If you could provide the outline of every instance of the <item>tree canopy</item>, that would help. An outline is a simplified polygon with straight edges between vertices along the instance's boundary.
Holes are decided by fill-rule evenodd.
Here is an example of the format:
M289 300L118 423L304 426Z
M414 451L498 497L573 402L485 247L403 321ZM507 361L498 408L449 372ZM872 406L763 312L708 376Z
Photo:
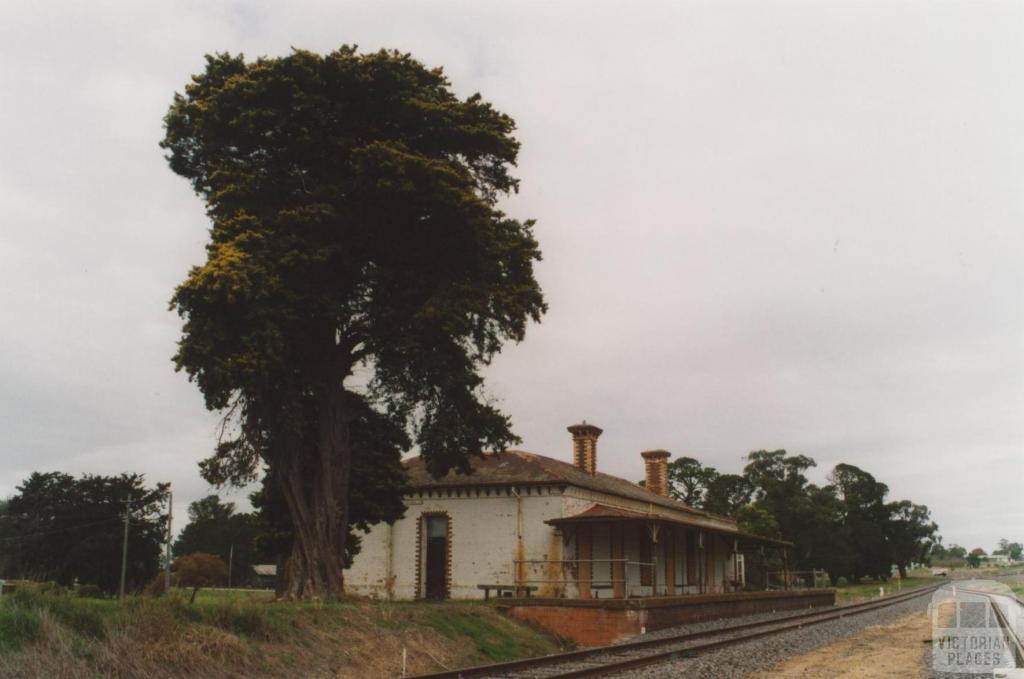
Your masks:
M806 472L817 464L811 457L791 454L784 450L761 450L748 453L742 474L723 474L693 458L683 457L670 463L669 484L673 496L699 508L736 519L741 530L749 533L792 541L797 567L826 569L833 581L842 576L853 582L866 576L887 579L894 564L904 577L911 562L926 563L935 548L941 549L936 526L927 507L906 500L887 502L888 487L869 473L853 465L839 464L829 473L829 485L819 486L807 481Z
M3 577L53 581L69 586L75 582L94 585L111 594L119 587L125 509L130 511L126 583L129 588L141 588L158 573L162 545L166 535L166 515L162 513L166 497L166 483L147 488L140 474L123 474L116 476L84 475L78 478L59 472L35 472L18 486L15 494L4 503L0 516L0 573Z
M513 120L476 95L463 99L454 94L444 74L396 51L362 54L348 45L323 56L299 49L284 57L246 61L242 55L216 54L173 101L165 120L164 146L172 170L186 178L205 202L211 225L206 262L193 268L170 302L185 322L174 363L198 384L208 408L225 414L224 434L212 456L201 464L204 477L217 484L250 482L264 466L273 475L291 518L294 537L288 564L288 597L335 596L342 591L342 566L352 547L351 529L398 518L403 511L401 453L415 443L432 473L469 469L466 455L515 443L510 421L485 395L480 371L507 342L522 340L529 320L538 321L546 307L532 268L541 255L529 221L514 220L498 209L498 200L519 187L510 171L518 152Z

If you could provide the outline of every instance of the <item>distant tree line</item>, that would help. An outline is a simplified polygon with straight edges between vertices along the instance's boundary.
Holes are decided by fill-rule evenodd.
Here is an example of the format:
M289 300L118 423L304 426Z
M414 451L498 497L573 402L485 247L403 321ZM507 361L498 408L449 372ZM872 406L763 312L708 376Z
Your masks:
M933 562L940 565L957 566L966 565L973 568L978 568L987 555L984 549L977 547L969 551L965 548L956 544L951 544L947 547L939 543L933 546L930 555ZM1024 546L1019 542L1012 542L1004 538L999 540L997 549L992 551L992 556L1005 555L1012 561L1020 561L1024 555Z
M790 455L784 450L766 451L749 452L742 474L721 473L691 457L678 458L669 464L670 491L674 497L696 507L736 519L741 530L766 537L781 538L794 543L795 568L825 570L834 584L841 576L854 583L865 577L887 580L894 563L904 578L911 563L926 563L940 538L927 506L906 500L887 501L888 487L869 473L853 465L839 463L829 475L827 485L819 486L808 481L804 472L817 465L812 458L801 455Z
M9 498L0 500L0 578L55 582L64 586L93 585L109 595L119 590L125 511L129 512L126 588L135 592L162 578L167 532L167 484L146 485L141 474L123 474L116 476L84 475L78 478L62 472L32 473ZM193 570L189 556L216 557L225 564L224 577L205 578L202 585L230 583L238 587L255 583L254 565L261 563L275 564L283 575L293 546L292 524L277 484L268 471L261 488L250 495L253 512L238 512L234 503L223 501L214 493L189 504L187 522L171 546L176 570L179 561ZM372 492L352 491L353 528L367 528L384 516L398 518L403 508L400 502L375 500ZM345 563L349 563L361 545L354 534L348 542Z
M52 581L68 587L76 583L94 585L109 594L117 591L120 581L125 511L129 514L126 585L131 590L139 589L152 580L159 571L162 546L166 538L166 484L146 485L141 474L123 474L115 476L85 475L78 478L59 472L35 472L18 486L14 495L0 503L0 578Z

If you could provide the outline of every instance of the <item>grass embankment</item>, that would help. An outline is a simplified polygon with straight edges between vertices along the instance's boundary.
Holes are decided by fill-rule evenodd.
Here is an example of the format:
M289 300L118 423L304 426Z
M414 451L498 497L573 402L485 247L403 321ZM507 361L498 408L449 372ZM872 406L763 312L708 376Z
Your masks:
M837 592L837 604L853 603L879 597L879 588L883 586L886 596L909 590L936 584L942 584L951 580L967 578L976 579L989 579L1022 574L1024 570L1017 568L981 568L969 569L949 570L949 575L945 577L930 576L930 569L918 569L909 573L909 577L904 579L899 583L894 579L884 582L868 579L856 584L848 585L841 577ZM1024 594L1024 585L1012 587L1020 594Z
M836 604L849 604L880 597L880 588L884 589L885 596L891 595L935 584L940 584L946 582L948 578L932 576L925 571L912 573L902 580L891 579L885 582L878 581L871 579L866 579L856 584L840 584L837 588Z
M187 604L187 595L175 592L160 598L130 597L124 601L79 598L72 593L24 587L0 600L0 677L45 677L49 679L145 677L360 677L397 677L401 674L403 648L407 653L407 672L411 674L550 653L560 650L557 640L507 619L490 606L472 603L380 603L356 600L327 604L275 603L266 593L200 592L194 605Z

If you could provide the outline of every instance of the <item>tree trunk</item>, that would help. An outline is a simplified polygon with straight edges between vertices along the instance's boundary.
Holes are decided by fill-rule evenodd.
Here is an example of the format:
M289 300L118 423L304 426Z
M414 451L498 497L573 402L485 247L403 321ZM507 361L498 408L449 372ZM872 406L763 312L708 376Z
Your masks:
M901 579L907 579L907 564L904 562L899 562L897 565Z
M343 380L347 372L335 364L321 373L320 381L315 393L315 411L318 424L315 442L306 437L293 437L280 459L281 467L279 477L294 529L293 549L285 571L286 582L282 598L295 600L304 599L334 600L343 595L343 565L348 532L348 491L352 457L350 429L355 412L347 403L350 396L344 389Z

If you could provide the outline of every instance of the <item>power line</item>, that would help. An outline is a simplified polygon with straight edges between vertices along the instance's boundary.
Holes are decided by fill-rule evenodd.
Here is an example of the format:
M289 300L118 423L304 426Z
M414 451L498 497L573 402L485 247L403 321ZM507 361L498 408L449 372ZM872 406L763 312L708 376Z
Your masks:
M94 522L75 526L70 526L50 531L25 534L13 536L0 537L0 541L18 540L58 534L103 524L105 523L124 520L121 516L116 516Z

